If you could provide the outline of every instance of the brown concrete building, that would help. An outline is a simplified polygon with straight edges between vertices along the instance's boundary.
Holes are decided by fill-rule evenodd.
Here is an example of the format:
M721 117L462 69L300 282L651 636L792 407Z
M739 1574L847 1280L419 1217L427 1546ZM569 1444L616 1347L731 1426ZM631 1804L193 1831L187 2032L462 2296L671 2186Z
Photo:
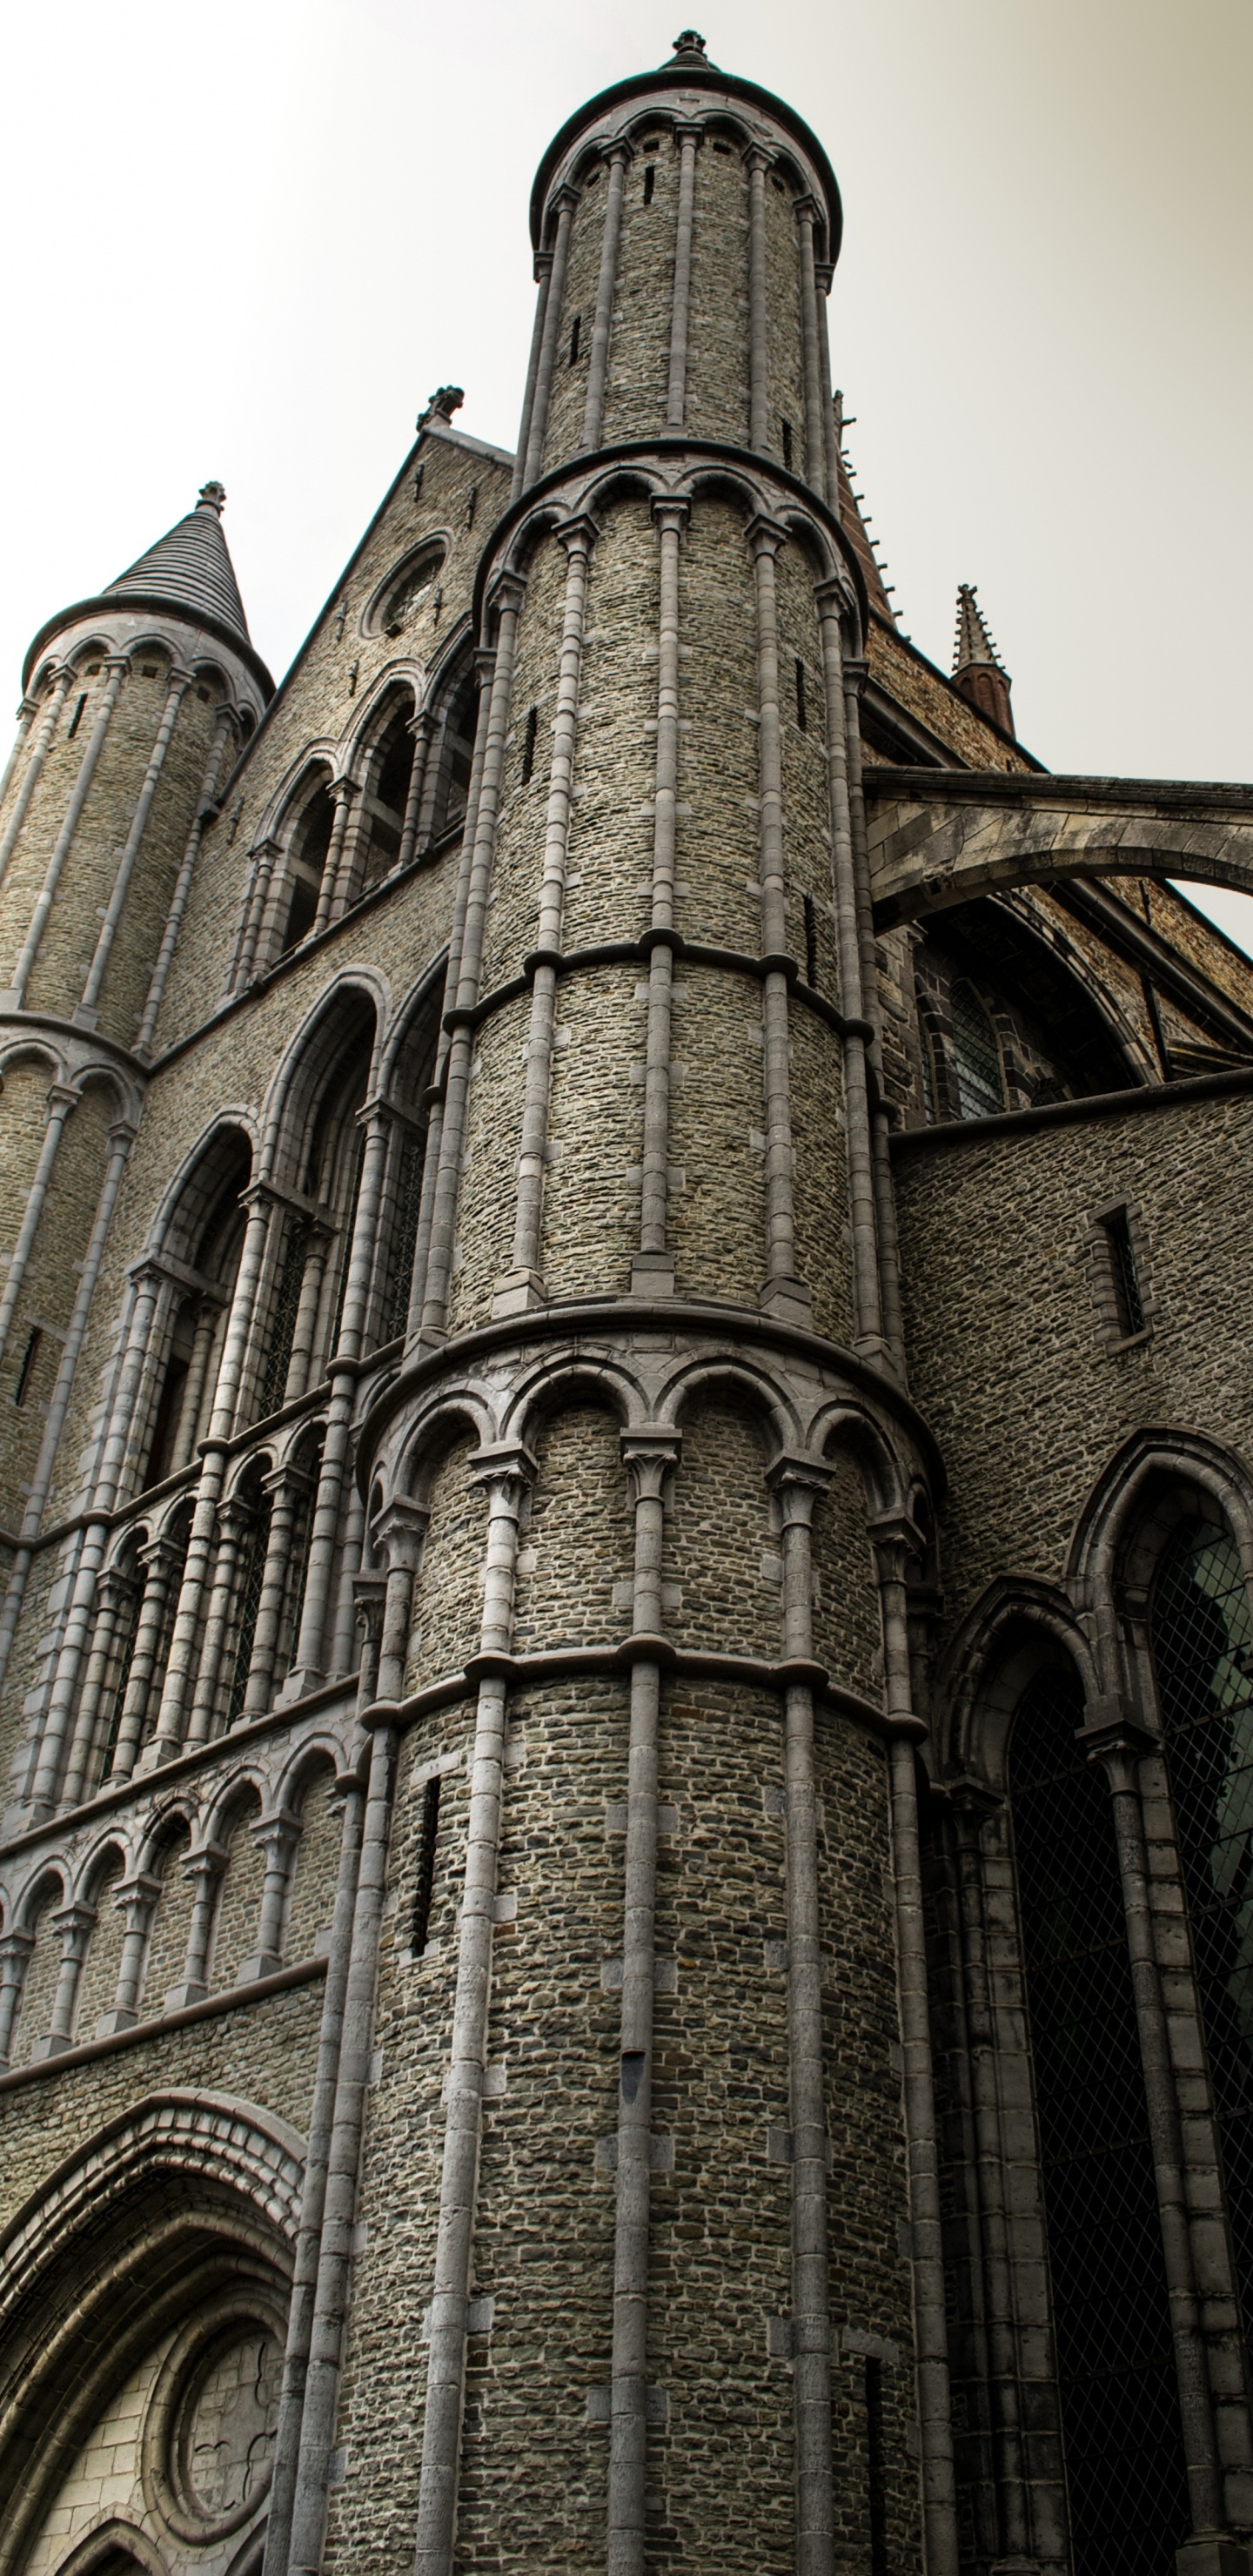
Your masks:
M1052 776L1016 742L1008 679L968 586L950 679L900 634L845 460L825 322L841 209L828 159L801 119L682 36L670 62L591 101L545 154L532 205L539 301L516 458L460 434L446 387L279 691L252 648L222 534L220 485L109 590L52 618L33 644L0 817L0 1508L7 1581L0 1618L0 2576L552 2576L555 2570L878 2576L1248 2576L1253 2503L1246 2326L1253 2314L1253 1408L1243 1316L1253 1191L1253 967L1174 890L1180 879L1253 886L1253 790Z

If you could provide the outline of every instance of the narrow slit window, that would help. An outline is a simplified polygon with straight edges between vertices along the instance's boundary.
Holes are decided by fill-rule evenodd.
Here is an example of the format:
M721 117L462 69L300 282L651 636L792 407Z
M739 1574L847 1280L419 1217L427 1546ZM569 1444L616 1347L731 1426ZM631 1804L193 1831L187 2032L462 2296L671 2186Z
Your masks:
M793 464L793 428L789 419L781 418L781 430L782 457L785 470L791 471Z
M86 703L86 693L78 695L67 731L66 739L73 739L78 730Z
M880 2358L868 2356L865 2362L866 2453L871 2576L887 2576L888 2558L886 2459L885 2453L882 2366Z
M577 363L580 349L581 321L581 314L576 313L572 320L569 348L569 364L572 368Z
M650 162L645 166L643 193L643 201L646 206L652 203L655 189L656 167L655 163Z
M527 714L522 755L521 775L523 784L529 784L533 777L538 726L538 708L533 704Z
M411 1930L411 1950L414 1957L421 1957L427 1946L433 1894L442 1782L440 1774L436 1774L425 1783Z
M1101 1221L1108 1248L1111 1281L1120 1332L1125 1339L1138 1334L1145 1329L1145 1309L1137 1267L1128 1211L1123 1207L1115 1210Z
M467 530L473 526L476 515L479 487L475 486L471 490L468 499L466 512L465 525Z
M414 472L412 490L412 497L415 502L419 499L421 495L424 476L424 465L419 465Z
M805 892L803 899L806 963L806 978L811 988L817 988L817 956L816 909L813 896Z
M13 1403L21 1408L25 1403L43 1339L43 1333L41 1327L33 1326L28 1335L14 1390Z
M797 723L800 731L805 733L808 729L808 718L805 668L800 656L795 658L795 682Z

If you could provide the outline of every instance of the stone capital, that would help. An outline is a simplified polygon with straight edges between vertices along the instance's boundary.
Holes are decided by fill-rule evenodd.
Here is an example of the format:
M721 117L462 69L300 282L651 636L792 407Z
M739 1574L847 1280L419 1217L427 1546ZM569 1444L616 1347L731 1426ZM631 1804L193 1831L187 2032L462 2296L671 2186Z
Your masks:
M762 555L775 556L787 541L788 532L782 523L758 513L748 524L745 530L746 542L755 561Z
M769 147L757 142L752 142L744 148L743 161L745 166L751 173L759 171L764 172L772 167L774 156Z
M533 265L534 280L537 285L543 283L551 274L554 256L550 250L542 250L535 253Z
M815 279L820 291L828 295L832 285L834 273L834 263L829 260L815 261Z
M698 122L690 120L676 120L671 129L673 142L681 147L687 145L695 149L700 147L704 139L704 127Z
M564 182L554 193L549 202L549 210L559 216L563 213L573 214L580 202L580 192L568 182Z
M281 1858L292 1849L299 1838L301 1827L300 1817L290 1810L282 1810L255 1823L250 1827L251 1840L260 1848L268 1853L272 1852Z
M97 1919L96 1908L79 1902L73 1902L53 1913L51 1923L61 1943L62 1959L80 1959L84 1954L88 1937Z
M812 194L805 192L793 201L793 213L798 222L807 224L811 226L819 219L820 209Z
M488 1488L491 1497L507 1508L520 1506L522 1494L533 1483L538 1470L538 1463L531 1451L521 1442L502 1442L485 1445L473 1453L469 1462L472 1484Z
M508 613L519 614L526 595L526 581L523 575L506 568L496 576L489 589L486 604L489 612L494 612L498 619Z
M690 502L682 497L656 496L651 503L651 515L659 533L672 532L681 537L686 531L690 518Z
M371 1526L372 1544L386 1553L390 1569L415 1570L429 1518L429 1508L407 1497L397 1497L385 1506Z
M852 594L844 581L838 575L815 583L813 596L820 620L831 618L842 620L854 605ZM847 657L844 665L847 670L848 664Z
M378 1644L381 1640L386 1590L385 1580L381 1575L359 1574L353 1578L353 1602L355 1623L364 1643Z
M678 1464L682 1447L682 1434L672 1426L659 1424L630 1427L620 1433L620 1453L630 1475L635 1503L661 1499L668 1479Z
M1106 1768L1114 1788L1135 1788L1135 1765L1148 1754L1161 1750L1158 1738L1128 1711L1119 1692L1102 1693L1086 1701L1084 1725L1075 1731L1075 1742L1089 1762L1099 1762Z
M129 1879L122 1881L115 1890L115 1899L118 1910L126 1915L128 1930L143 1927L162 1890L162 1880L151 1873L137 1872Z
M190 1879L201 1879L208 1882L222 1875L231 1856L227 1847L211 1840L184 1857L181 1866L183 1875Z
M361 784L346 775L331 778L326 783L326 790L337 807L349 803L351 799L361 793Z
M779 1503L784 1526L811 1526L814 1508L830 1486L833 1470L824 1461L801 1454L783 1451L772 1460L766 1470L766 1485Z
M590 554L598 539L600 531L597 522L587 513L577 513L558 523L552 532L568 553Z

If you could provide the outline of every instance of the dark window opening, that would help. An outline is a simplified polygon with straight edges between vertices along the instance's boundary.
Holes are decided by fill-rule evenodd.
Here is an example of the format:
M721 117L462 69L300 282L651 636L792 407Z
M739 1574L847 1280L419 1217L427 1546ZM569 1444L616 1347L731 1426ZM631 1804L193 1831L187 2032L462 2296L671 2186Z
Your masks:
M196 693L199 702L207 704L210 700L210 694L207 688L198 685Z
M952 1028L959 1117L976 1118L1001 1112L1005 1106L1004 1077L995 1030L988 1012L970 984L962 980L954 983L951 990Z
M1165 1737L1166 1759L1216 2122L1234 2267L1247 2338L1253 2318L1253 1835L1250 1824L1253 1783L1253 1622L1237 1545L1227 1528L1193 1518L1178 1530L1160 1566L1152 1599L1151 1627Z
M644 205L652 204L655 189L656 163L651 162L646 165L644 175L643 199Z
M153 677L157 676L157 665L143 665L141 668L141 675L145 677Z
M476 514L479 490L479 486L473 486L468 497L465 520L465 526L468 531L473 526Z
M87 666L88 676L94 676L98 675L101 669L101 662L98 660L91 663Z
M731 146L725 142L715 140L713 147L714 152L721 157L731 157Z
M73 739L78 730L86 703L86 692L77 698L69 725L67 729L67 739Z
M259 1613L268 1548L272 1497L263 1491L256 1497L256 1516L248 1532L242 1571L235 1607L236 1628L226 1720L227 1728L234 1725L243 1711Z
M43 1340L43 1329L34 1325L29 1332L14 1389L13 1402L16 1407L22 1407L25 1403Z
M372 775L363 801L368 834L360 866L360 876L354 895L365 892L390 872L399 858L413 773L415 744L408 720L409 701L397 708L376 746Z
M433 1894L441 1795L441 1775L436 1774L425 1782L411 1929L411 1952L415 1957L423 1955L427 1945Z
M195 1308L189 1300L176 1317L164 1379L157 1404L147 1462L141 1480L141 1487L154 1486L173 1470L195 1334Z
M1135 1259L1127 1208L1118 1208L1100 1220L1108 1248L1110 1277L1113 1288L1120 1333L1126 1338L1139 1334L1145 1328L1145 1312Z
M791 422L786 418L781 418L781 429L782 458L785 470L792 471L793 459L793 432Z
M418 500L421 494L424 476L424 466L420 465L416 468L413 478L412 495L414 502Z
M335 805L326 786L320 786L305 808L292 839L289 860L289 889L288 906L280 943L280 953L286 953L310 932L316 917L323 873L334 829Z
M425 1133L407 1135L401 1153L396 1187L389 1260L387 1291L380 1320L379 1338L383 1344L406 1332L420 1210L425 1154Z
M805 733L808 729L806 682L805 668L799 656L795 658L795 685L797 722L799 730Z
M479 702L478 684L472 673L461 683L448 706L439 745L432 837L436 839L463 819L466 808L473 761Z
M538 726L538 709L532 704L526 719L521 768L521 778L524 785L530 783L533 774Z
M813 896L805 892L803 899L806 963L806 979L812 989L817 987L817 957L816 908Z
M1019 1703L1010 1745L1010 1795L1039 2140L1073 2565L1087 2576L1171 2576L1176 2549L1189 2527L1188 2498L1158 2204L1109 1787L1075 1738L1085 1714L1082 1688L1072 1667L1038 1673Z
M298 1222L290 1223L272 1311L269 1343L258 1392L258 1416L263 1419L280 1407L292 1353L305 1268L308 1240L306 1228Z
M576 313L572 322L569 347L569 365L573 366L578 360L580 347L581 315Z

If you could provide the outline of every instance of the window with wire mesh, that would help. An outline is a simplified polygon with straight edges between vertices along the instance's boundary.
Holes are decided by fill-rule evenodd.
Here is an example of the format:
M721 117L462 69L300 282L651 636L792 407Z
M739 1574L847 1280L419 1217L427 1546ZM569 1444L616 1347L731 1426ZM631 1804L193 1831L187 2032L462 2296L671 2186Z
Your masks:
M1005 1106L1004 1078L998 1041L990 1015L971 984L961 979L951 987L950 1005L958 1110L961 1118L974 1118L1001 1112Z
M1110 1797L1104 1776L1074 1741L1084 1714L1082 1689L1072 1667L1039 1672L1019 1703L1009 1750L1011 1810L1036 2101L1074 2576L1173 2576L1175 2550L1189 2532L1189 2513L1164 2263Z
M385 1343L406 1331L419 1217L425 1154L425 1135L409 1133L403 1141L396 1180L389 1254L387 1288L379 1323L378 1341Z
M267 1557L272 1497L263 1493L258 1497L257 1518L247 1535L239 1574L235 1612L235 1640L226 1715L227 1727L233 1726L242 1713L253 1651Z
M111 1774L137 1639L142 1593L140 1583L133 1578L113 1638L110 1658L112 1677L106 1685L103 1710L104 1739L99 1778L105 1783Z
M1234 1538L1225 1527L1194 1518L1179 1528L1162 1559L1153 1592L1151 1626L1166 1742L1166 1759L1220 2145L1228 2218L1246 2337L1253 2331L1253 1633L1248 1592Z
M272 1307L270 1336L258 1391L258 1417L263 1419L281 1406L293 1347L304 1275L308 1240L307 1228L293 1221L288 1226L282 1261Z
M303 1616L308 1580L311 1544L322 1453L320 1446L304 1463L309 1480L307 1490L301 1495L292 1531L292 1544L286 1577L284 1606L274 1676L275 1683L284 1678L296 1651Z
M347 1211L339 1246L340 1265L335 1310L327 1350L327 1358L332 1360L338 1349L349 1281L353 1243L363 1167L364 1136L359 1130L352 1145L353 1161L352 1182Z

